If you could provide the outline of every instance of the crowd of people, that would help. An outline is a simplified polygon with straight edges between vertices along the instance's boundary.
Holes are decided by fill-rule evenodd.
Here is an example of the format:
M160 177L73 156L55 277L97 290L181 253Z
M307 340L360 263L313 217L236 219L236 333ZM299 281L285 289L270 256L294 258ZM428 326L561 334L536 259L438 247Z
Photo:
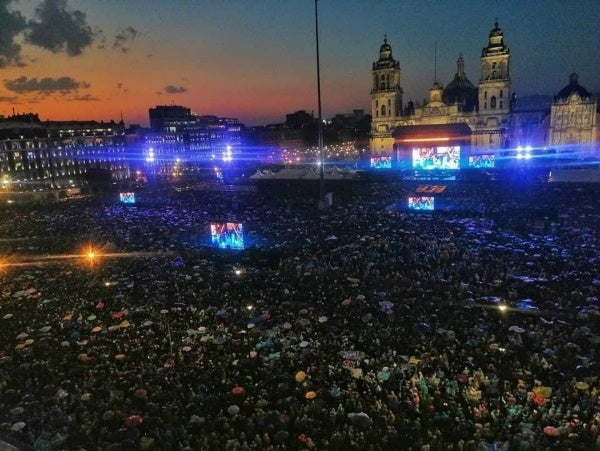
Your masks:
M117 198L96 196L44 206L6 208L0 223L0 439L28 449L47 450L541 450L600 450L599 367L600 320L599 187L534 183L517 187L501 182L449 182L443 196L444 211L416 212L404 208L417 183L368 181L335 188L333 205L326 211L318 211L316 199L300 187L283 190L177 190L155 185L136 192L136 205L121 205ZM244 223L246 250L210 249L209 222L229 219ZM94 256L82 252L94 245Z

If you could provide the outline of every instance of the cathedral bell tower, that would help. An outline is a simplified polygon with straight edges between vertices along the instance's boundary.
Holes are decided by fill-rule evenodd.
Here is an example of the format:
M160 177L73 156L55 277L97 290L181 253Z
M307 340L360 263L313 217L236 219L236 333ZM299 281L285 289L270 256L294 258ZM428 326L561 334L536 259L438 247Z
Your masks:
M478 113L476 138L475 147L486 149L504 148L509 145L511 94L510 90L511 86L509 67L510 52L504 41L503 31L499 27L497 20L490 32L487 46L482 49L481 60L481 75L478 88Z
M392 151L393 143L391 135L402 113L402 89L400 85L400 77L401 73L399 63L392 57L392 49L385 36L379 51L379 59L372 66L371 110L372 114L372 136L371 149L378 153L388 153Z
M510 108L510 82L509 63L510 53L509 48L505 45L503 37L503 31L499 28L497 20L489 35L488 45L482 49L481 62L481 76L479 84L479 109L480 113L508 113Z

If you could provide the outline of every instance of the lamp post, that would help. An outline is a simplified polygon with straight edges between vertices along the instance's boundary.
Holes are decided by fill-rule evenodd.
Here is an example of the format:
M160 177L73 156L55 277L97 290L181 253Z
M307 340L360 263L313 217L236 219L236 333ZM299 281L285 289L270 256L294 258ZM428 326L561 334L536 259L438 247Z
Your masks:
M322 115L321 90L320 77L319 39L318 14L318 0L315 0L315 24L316 46L316 57L317 79L318 112L318 139L319 163L319 200L318 205L321 210L326 209L324 177L324 166L325 164L323 150L323 138Z

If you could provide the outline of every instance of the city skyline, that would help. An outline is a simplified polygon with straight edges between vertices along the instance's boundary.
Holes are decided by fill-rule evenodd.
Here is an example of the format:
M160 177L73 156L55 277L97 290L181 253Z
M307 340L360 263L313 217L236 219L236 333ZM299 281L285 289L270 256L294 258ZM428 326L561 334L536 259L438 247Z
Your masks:
M283 121L286 113L298 110L316 111L316 94L314 0L282 2L272 0L211 2L141 0L92 2L71 0L18 1L0 0L0 72L0 114L38 113L43 120L118 120L122 113L126 123L148 124L148 109L156 105L178 104L188 106L196 113L238 118L249 126ZM324 117L361 108L370 113L371 62L375 61L385 34L392 47L394 58L400 61L405 101L425 99L434 79L434 53L437 46L437 79L445 85L453 78L459 53L464 57L467 77L477 86L479 78L479 57L496 17L511 51L511 79L516 95L554 94L567 83L570 72L578 72L580 83L593 93L600 92L597 62L589 56L600 54L600 6L594 0L582 0L568 4L553 0L541 2L493 1L440 2L431 0L400 3L389 1L371 2L319 0L322 97Z

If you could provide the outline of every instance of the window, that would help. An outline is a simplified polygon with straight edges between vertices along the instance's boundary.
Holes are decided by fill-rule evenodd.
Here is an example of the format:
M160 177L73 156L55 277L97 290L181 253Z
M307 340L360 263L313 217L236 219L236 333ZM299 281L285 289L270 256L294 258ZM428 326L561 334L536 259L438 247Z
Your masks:
M499 95L500 98L503 98L503 91L501 88Z
M501 99L499 103L499 108L503 108L503 102Z
M386 115L386 106L384 105L382 105L381 110L381 114L384 118Z
M490 106L492 108L496 108L496 97L494 96L491 97Z
M487 99L487 91L484 91L484 99Z

